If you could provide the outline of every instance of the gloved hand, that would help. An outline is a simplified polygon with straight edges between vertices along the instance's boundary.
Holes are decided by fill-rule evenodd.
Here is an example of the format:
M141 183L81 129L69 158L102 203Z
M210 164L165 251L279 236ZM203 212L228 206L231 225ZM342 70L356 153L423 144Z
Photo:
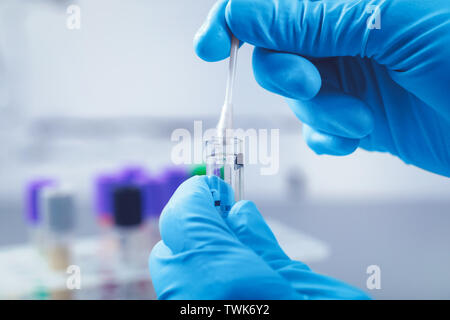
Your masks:
M450 8L448 0L318 0L314 1L290 0L220 0L213 8L207 20L197 34L194 41L197 54L206 61L219 61L229 56L231 32L240 40L255 46L253 61L254 74L257 81L265 89L284 96L297 117L304 123L303 132L307 143L317 154L348 155L359 147L372 151L388 152L400 158L405 162L435 173L450 177ZM369 28L368 24L377 27L370 15L377 7L381 29Z
M232 300L247 299L364 299L368 298L363 292L337 280L314 273L303 263L290 260L279 246L274 236L255 206L252 202L242 201L234 205L228 216L223 218L214 205L211 186L220 185L221 190L227 190L232 195L231 188L224 182L216 177L196 176L181 185L163 211L160 222L161 241L153 249L150 258L150 270L154 286L159 299L228 299Z

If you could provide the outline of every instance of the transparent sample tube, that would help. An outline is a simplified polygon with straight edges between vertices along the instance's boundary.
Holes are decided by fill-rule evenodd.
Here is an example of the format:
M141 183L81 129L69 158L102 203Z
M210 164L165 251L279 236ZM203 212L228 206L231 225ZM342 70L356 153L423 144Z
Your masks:
M65 271L71 262L71 245L73 237L73 232L75 224L75 214L74 197L72 193L69 189L62 187L54 187L44 190L41 201L44 224L47 259L51 268L58 271Z
M213 195L216 207L220 208L221 212L225 214L229 212L234 203L243 199L244 195L244 168L243 145L242 141L237 138L213 138L206 142L206 157L207 175L220 177L222 179L230 185L234 192L234 199L231 199L227 190L220 190L220 186L217 186L217 190L213 189Z

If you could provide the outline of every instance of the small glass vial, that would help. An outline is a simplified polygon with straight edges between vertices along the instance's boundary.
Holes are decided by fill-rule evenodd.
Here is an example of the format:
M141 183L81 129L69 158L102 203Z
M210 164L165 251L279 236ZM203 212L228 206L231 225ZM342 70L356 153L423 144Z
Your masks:
M216 176L222 179L229 184L234 192L234 199L228 194L227 190L220 190L219 185L215 190L213 187L213 197L215 202L215 206L218 207L223 214L227 214L235 202L242 200L244 197L244 167L243 144L241 140L237 138L220 138L216 137L206 142L206 162L207 176Z
M75 212L74 197L71 191L64 187L50 187L43 191L41 204L43 216L45 235L45 242L47 259L51 268L56 271L65 271L71 263L71 248L73 237L73 232L75 224Z

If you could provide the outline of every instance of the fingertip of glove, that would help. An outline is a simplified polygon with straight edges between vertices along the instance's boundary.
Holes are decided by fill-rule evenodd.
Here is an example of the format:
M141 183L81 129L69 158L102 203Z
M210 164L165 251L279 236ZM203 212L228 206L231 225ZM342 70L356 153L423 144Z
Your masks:
M255 48L253 55L253 65L254 75L256 80L260 86L271 92L293 99L309 100L316 96L320 90L322 83L321 77L319 72L312 62L298 55L294 54L273 51L261 48Z
M230 227L234 231L239 234L244 230L252 226L258 225L262 222L265 226L265 222L256 205L251 201L243 200L236 203L232 208L227 218L227 223Z
M157 242L152 249L150 254L149 259L156 258L160 256L168 256L172 255L172 252L169 247L166 246L162 240L161 240Z
M203 60L209 62L215 62L223 60L229 57L229 55L231 48L231 34L225 19L225 9L228 1L222 0L215 4L208 15L207 19L197 32L193 41L195 53Z
M304 138L307 144L316 154L321 155L344 156L351 154L359 147L360 139L352 139L340 137L328 134L315 130L308 126L304 125L303 132Z
M223 30L213 30L209 29L204 31L202 30L199 31L194 38L194 49L197 56L203 60L207 62L217 62L225 59L229 57L229 53L231 49L231 38L227 35L224 34Z
M351 139L361 139L366 137L373 132L375 125L375 121L373 113L368 105L363 101L353 96L340 92L330 91L330 88L322 88L318 95L312 99L307 101L299 99L294 99L288 98L287 103L296 116L304 123L318 131L340 137Z
M238 202L232 207L232 208L229 214L229 216L230 216L234 217L239 215L241 217L245 214L249 214L255 212L259 212L256 206L252 201L246 200L242 200Z

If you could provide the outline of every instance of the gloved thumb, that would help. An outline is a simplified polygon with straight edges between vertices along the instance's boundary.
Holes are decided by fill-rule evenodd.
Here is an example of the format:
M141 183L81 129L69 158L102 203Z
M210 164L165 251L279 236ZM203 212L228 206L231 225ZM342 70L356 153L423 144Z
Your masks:
M177 190L164 209L159 222L161 235L163 241L170 249L175 254L181 253L185 251L216 246L231 246L239 243L215 207L211 187L215 188L220 187L224 194L228 189L228 193L232 194L231 187L222 180L216 177L198 176L185 181Z
M229 214L225 220L230 228L238 238L240 242L256 253L258 255L275 270L276 270L292 262L279 245L276 238L253 202L249 201L240 201L234 205ZM305 265L301 264L306 271L310 269Z

